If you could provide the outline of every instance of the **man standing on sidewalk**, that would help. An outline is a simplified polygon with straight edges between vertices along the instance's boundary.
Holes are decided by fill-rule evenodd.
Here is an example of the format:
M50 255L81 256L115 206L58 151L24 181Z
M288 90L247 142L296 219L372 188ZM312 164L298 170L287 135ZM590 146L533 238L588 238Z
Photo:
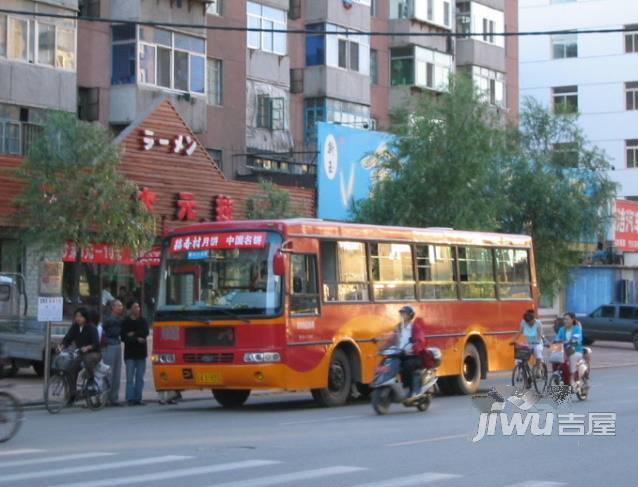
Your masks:
M121 376L122 360L121 337L121 329L124 316L124 307L121 301L116 299L110 303L111 309L111 313L105 320L103 324L103 333L106 335L108 343L106 347L103 351L103 359L105 363L111 367L112 376L111 379L111 387L106 405L113 406L119 406L119 393Z

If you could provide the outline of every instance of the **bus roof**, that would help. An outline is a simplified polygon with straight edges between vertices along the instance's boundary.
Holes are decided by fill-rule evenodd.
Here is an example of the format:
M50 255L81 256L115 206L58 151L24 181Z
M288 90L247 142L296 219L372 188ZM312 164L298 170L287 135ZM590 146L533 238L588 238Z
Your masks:
M181 227L168 235L180 235L188 233L197 233L209 231L234 230L278 230L288 238L293 237L311 237L329 239L343 239L369 241L395 241L456 244L532 248L532 240L530 236L482 232L459 231L448 228L418 228L349 223L316 219L302 219L264 220L249 220L222 222L208 222Z

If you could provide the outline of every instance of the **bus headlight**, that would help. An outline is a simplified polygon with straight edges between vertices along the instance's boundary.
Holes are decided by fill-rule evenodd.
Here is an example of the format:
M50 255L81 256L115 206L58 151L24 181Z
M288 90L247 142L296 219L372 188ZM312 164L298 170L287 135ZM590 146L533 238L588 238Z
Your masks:
M252 353L244 353L244 362L249 363L268 363L281 362L281 354L277 352L256 352Z
M176 362L176 358L175 354L169 353L165 354L156 354L152 355L151 359L153 363L166 364L171 364Z

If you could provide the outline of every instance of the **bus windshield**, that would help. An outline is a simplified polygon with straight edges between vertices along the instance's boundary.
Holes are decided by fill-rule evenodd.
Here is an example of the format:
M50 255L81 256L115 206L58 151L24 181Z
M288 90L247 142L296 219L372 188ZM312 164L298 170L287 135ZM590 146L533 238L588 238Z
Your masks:
M280 313L282 294L281 278L273 273L273 258L282 241L281 235L270 232L211 232L211 233L173 237L163 259L156 319L178 319L193 314L198 320L210 317L245 315L273 316Z

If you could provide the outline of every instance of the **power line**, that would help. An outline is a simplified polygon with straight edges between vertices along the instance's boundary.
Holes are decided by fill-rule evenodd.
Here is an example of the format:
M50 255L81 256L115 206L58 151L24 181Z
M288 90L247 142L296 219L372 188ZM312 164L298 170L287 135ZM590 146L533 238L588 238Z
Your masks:
M233 26L216 26L204 24L195 24L155 21L134 20L100 17L89 17L39 12L35 12L7 9L0 9L0 13L33 17L40 17L114 24L123 24L156 27L184 28L193 29L203 29L217 31L242 32L259 32L314 35L357 35L373 37L400 37L404 36L427 37L452 37L457 38L490 36L501 37L522 37L573 34L584 35L638 32L638 26L632 26L617 28L585 29L569 29L538 31L512 32L491 32L487 33L463 32L399 32L347 31L349 32L327 30L293 29L269 29Z

